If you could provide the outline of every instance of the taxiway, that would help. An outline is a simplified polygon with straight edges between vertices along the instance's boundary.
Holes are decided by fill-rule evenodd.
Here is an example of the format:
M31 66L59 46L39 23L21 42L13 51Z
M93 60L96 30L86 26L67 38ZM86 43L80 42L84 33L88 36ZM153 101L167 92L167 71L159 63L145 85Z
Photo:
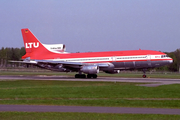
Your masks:
M40 105L0 105L0 111L6 112L9 111L27 112L71 112L94 113L112 113L129 114L161 114L176 115L180 115L180 109L176 109L154 108L139 108L121 107L100 107L82 106L58 106Z
M154 87L161 85L170 84L180 84L180 79L171 79L149 78L126 78L110 77L99 77L96 79L82 79L66 76L47 76L42 75L38 76L0 76L0 81L5 80L50 80L67 81L94 81L111 82L126 82L143 83L148 83L146 84L141 84L141 86Z

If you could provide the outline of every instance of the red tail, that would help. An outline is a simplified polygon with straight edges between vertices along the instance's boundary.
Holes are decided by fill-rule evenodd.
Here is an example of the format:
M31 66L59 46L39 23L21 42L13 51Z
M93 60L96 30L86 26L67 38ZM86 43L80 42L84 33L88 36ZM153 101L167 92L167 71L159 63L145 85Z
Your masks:
M22 55L22 59L24 59L28 57L30 57L30 59L37 59L44 55L44 53L49 52L42 44L33 34L30 30L26 28L27 29L21 29L22 34L24 42L24 46L26 51L26 53L23 57Z

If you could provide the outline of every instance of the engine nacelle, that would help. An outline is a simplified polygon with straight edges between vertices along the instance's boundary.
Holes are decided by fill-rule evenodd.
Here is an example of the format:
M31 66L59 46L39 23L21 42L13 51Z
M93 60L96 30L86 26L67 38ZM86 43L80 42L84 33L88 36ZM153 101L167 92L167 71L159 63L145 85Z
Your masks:
M95 65L88 65L86 66L82 66L81 71L82 72L88 74L95 74L99 73L99 67Z
M111 71L103 71L106 73L112 74L116 74L120 72L120 70L113 70Z

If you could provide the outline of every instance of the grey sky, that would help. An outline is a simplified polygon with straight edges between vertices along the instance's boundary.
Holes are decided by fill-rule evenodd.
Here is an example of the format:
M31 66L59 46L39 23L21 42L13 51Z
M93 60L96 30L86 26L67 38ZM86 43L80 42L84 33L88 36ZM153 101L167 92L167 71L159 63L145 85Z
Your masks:
M142 49L154 50L166 52L174 51L178 48L180 48L180 0L0 0L0 47L23 47L23 41L21 33L21 28L29 28L42 43L51 44L62 43L66 45L67 51L71 52L106 51L133 50L141 48Z

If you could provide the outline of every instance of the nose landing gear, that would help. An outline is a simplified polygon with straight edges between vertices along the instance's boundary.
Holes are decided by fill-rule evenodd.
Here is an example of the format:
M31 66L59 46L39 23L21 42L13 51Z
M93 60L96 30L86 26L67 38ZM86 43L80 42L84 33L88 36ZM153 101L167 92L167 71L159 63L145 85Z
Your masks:
M145 78L148 76L144 75L141 77Z
M148 77L146 75L146 69L143 69L143 76L142 77L144 78Z
M88 73L87 78L92 78L96 79L97 78L97 74L89 74Z

